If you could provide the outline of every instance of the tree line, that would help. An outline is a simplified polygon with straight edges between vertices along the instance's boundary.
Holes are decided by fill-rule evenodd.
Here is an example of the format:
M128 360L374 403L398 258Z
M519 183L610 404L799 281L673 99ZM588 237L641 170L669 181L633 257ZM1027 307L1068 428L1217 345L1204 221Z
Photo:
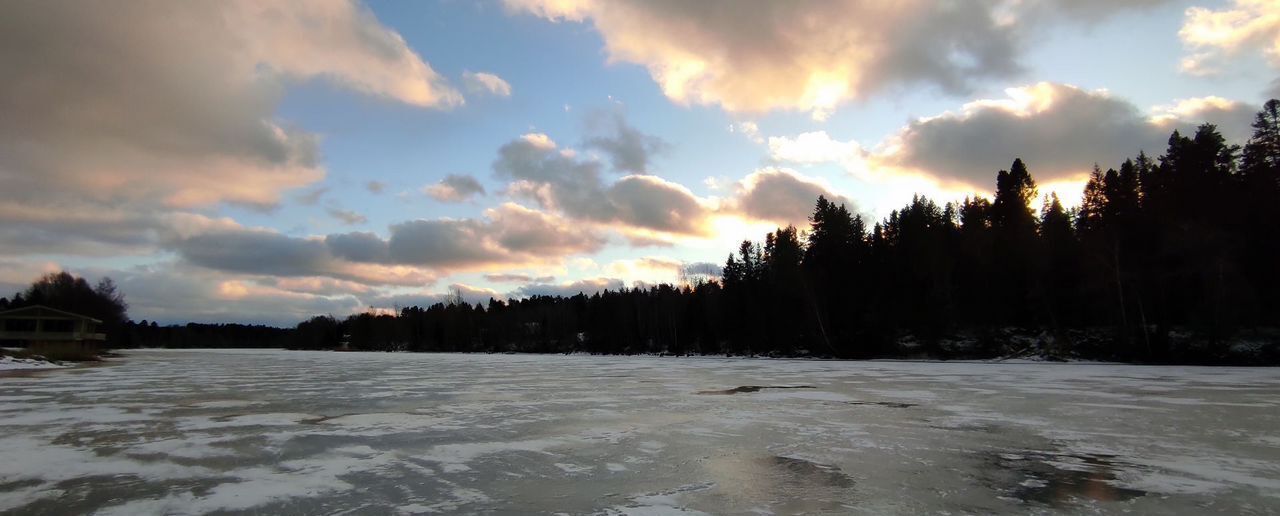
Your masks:
M35 305L42 305L74 313L88 316L102 321L99 330L110 335L120 335L122 330L130 324L127 312L128 306L122 293L111 278L105 276L92 286L84 277L78 277L66 272L55 272L44 274L23 291L14 294L12 298L0 297L0 312ZM111 344L118 345L124 344L118 340Z
M944 357L1005 355L1026 347L1053 355L1153 362L1280 361L1280 301L1280 101L1271 100L1255 118L1252 136L1245 146L1230 145L1213 124L1200 125L1191 136L1173 131L1164 154L1154 158L1143 152L1108 169L1094 166L1078 208L1067 209L1056 195L1041 196L1027 164L1019 159L996 174L994 195L941 204L921 195L874 223L824 198L817 199L808 228L780 227L761 242L745 241L726 259L721 280L681 286L665 285L566 297L540 296L472 305L459 301L403 309L397 314L357 314L344 320L320 316L298 325L292 338L294 347L429 351L772 354L863 358L909 355Z
M44 274L24 290L9 297L0 297L0 312L36 305L41 305L91 317L103 321L98 330L107 335L106 347L113 348L148 347L183 348L227 348L288 347L292 342L293 329L279 328L260 325L190 323L183 325L161 326L154 322L131 320L128 315L128 305L122 293L110 277L104 277L92 285L84 278L63 271ZM0 342L6 346L15 343Z
M1230 145L1214 125L1202 124L1190 136L1173 131L1164 154L1153 158L1144 152L1104 170L1095 164L1078 207L1069 209L1053 194L1041 197L1029 167L1020 159L996 173L994 194L941 204L920 195L882 220L870 221L827 199L818 197L807 228L779 227L759 242L745 241L726 258L721 279L566 296L542 296L469 304L458 297L426 307L406 307L393 314L361 313L342 318L318 316L285 330L236 325L189 325L177 328L126 322L129 345L200 346L277 345L300 349L333 349L482 352L731 354L863 358L899 356L994 357L1029 351L1054 356L1150 362L1219 363L1280 363L1280 101L1271 99L1255 117L1252 136L1244 146Z

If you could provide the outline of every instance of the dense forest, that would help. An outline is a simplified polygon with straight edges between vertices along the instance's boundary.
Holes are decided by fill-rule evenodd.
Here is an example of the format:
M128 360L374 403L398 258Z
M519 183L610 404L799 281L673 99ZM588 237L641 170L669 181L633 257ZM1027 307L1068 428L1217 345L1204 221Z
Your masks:
M1214 125L1202 125L1190 136L1173 131L1164 154L1156 159L1143 153L1105 170L1095 166L1078 208L1067 210L1054 194L1041 198L1028 165L1017 159L995 175L995 195L942 204L921 196L874 224L823 198L818 198L808 228L781 227L758 242L744 242L725 262L722 280L678 286L667 285L568 297L535 297L473 305L460 301L402 309L398 315L357 314L344 320L318 316L297 326L291 344L299 348L349 347L373 350L812 355L857 358L892 356L1003 356L1029 348L1046 355L1154 362L1276 361L1280 307L1280 101L1271 100L1255 118L1253 136L1243 148L1228 144Z
M347 317L317 316L288 330L236 325L161 326L125 322L117 344L178 347L279 345L293 348L428 351L720 354L862 358L898 356L965 357L1008 356L1030 351L1041 355L1151 362L1280 363L1280 101L1270 100L1255 119L1253 137L1242 147L1229 144L1213 125L1203 124L1191 135L1172 132L1164 155L1154 158L1143 153L1105 170L1095 165L1078 208L1067 210L1055 195L1040 197L1030 168L1019 159L995 175L994 197L975 196L943 205L919 195L883 220L871 222L824 198L817 198L808 228L780 227L759 242L746 241L727 257L721 279L560 297L537 296L471 305L460 299L427 307L407 307L395 315L364 313Z

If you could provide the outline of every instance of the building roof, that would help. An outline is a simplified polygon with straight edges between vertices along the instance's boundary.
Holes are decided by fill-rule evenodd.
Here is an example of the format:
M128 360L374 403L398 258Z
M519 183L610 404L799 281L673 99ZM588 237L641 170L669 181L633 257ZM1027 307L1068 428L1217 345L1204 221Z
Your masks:
M102 323L102 321L92 317L56 309L41 305L32 305L0 312L0 319L58 319L65 320L69 319L80 320L86 320L95 323Z

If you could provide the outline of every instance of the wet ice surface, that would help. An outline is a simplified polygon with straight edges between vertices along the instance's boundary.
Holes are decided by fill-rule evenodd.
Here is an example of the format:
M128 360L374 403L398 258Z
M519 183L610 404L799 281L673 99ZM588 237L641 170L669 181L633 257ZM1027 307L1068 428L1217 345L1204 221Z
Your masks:
M856 513L877 514L1033 512L1280 514L1280 370L1064 364L845 362L693 358L345 353L268 351L135 351L118 363L94 368L0 377L0 512L117 514L247 512L266 514L471 513L667 514L676 513Z

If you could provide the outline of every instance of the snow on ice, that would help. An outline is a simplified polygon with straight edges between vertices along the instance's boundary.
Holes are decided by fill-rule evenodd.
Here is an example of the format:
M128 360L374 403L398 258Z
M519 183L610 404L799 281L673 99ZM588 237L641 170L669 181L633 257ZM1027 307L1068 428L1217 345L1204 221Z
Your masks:
M107 366L0 378L0 511L122 514L236 511L309 513L558 512L572 514L1105 512L1180 513L1199 507L1227 513L1280 512L1280 376L1275 369L1038 363L862 362L763 359L423 354L138 350Z

